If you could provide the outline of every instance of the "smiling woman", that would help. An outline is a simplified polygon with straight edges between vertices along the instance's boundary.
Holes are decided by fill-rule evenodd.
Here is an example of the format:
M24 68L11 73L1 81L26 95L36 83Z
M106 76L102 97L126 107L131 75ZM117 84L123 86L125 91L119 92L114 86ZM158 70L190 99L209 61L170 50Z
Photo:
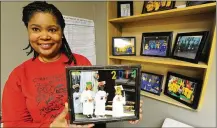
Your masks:
M3 93L2 104L2 115L3 119L4 127L68 127L69 125L67 122L68 107L67 103L67 95L65 75L65 66L68 65L91 65L88 59L81 55L76 54L72 53L65 38L63 33L65 25L65 22L61 13L56 7L51 4L44 2L32 2L23 8L23 17L22 19L26 27L28 32L29 44L24 50L31 49L27 54L33 53L33 58L26 61L20 65L15 68L11 73L5 85ZM94 126L91 124L87 126ZM77 127L75 124L73 127Z

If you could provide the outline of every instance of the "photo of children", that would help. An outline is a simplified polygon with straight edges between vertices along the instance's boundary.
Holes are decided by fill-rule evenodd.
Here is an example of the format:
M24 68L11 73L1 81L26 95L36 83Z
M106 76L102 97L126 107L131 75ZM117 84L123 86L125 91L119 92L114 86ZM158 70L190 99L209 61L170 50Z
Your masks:
M141 90L142 90L156 94L158 94L158 96L161 92L161 85L163 76L161 75L154 74L150 73L142 72L141 79Z
M114 37L113 40L113 47L114 55L134 55L135 53L135 39L134 37L130 38L132 37Z
M153 1L144 1L143 9L142 13L146 13L153 12L161 11L169 9L173 9L175 4L175 1L168 0L160 1L155 1L151 0Z
M197 83L187 80L177 77L176 77L172 75L170 75L168 84L168 88L167 92L168 94L181 100L186 102L187 103L192 104L193 101L195 97L195 89L197 85Z
M146 36L148 37L143 37L142 47L143 51L142 49L142 55L158 56L166 56L167 54L168 43L169 37L167 36Z
M71 75L73 97L74 111L75 121L88 121L110 120L114 118L119 118L135 116L135 103L136 99L135 97L136 93L135 88L136 74L136 70L98 70L96 71L80 71L72 72Z
M199 45L200 47L201 40L203 36L180 36L178 39L176 47L175 46L174 56L182 57L184 58L195 59L196 55L198 51Z

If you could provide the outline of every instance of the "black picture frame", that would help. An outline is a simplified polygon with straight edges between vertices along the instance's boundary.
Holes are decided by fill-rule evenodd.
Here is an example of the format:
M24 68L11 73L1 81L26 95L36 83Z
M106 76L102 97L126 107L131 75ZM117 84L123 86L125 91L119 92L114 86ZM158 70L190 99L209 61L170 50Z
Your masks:
M152 73L151 72L141 71L141 90L144 91L157 95L161 96L160 95L162 91L162 86L164 75ZM149 87L151 89L146 88L146 87L150 82L149 83L150 76L155 76L156 77L155 80L158 79L159 83L156 85L158 85L158 89L154 87L157 86L152 83L151 84ZM144 77L145 73L148 78L147 79ZM152 78L154 77L152 77L151 80L153 80ZM144 80L145 78L146 80ZM147 81L147 84L146 82Z
M171 98L176 100L192 108L193 109L197 109L202 87L202 80L200 79L194 78L180 74L172 72L168 72L167 75L167 77L165 85L164 94L170 97ZM172 79L173 77L173 81ZM179 84L178 82L179 80ZM180 93L181 91L181 95ZM183 86L185 87L182 87Z
M167 0L165 1L144 1L142 12L142 14L147 13L162 11L167 10L174 9L175 7L175 5L176 1Z
M133 14L133 1L117 1L117 16L118 18L123 17L132 16ZM127 10L124 9L127 8Z
M186 7L191 6L193 6L205 4L215 2L217 1L186 1Z
M173 32L169 31L171 32L152 32L142 33L142 38L140 51L140 55L142 56L146 56L161 57L169 57L171 52L171 45L173 36ZM156 44L156 41L158 41L158 44ZM151 46L150 44L151 42Z
M193 63L195 63L197 64L200 59L202 52L204 46L207 41L209 35L209 31L197 31L199 32L194 32L178 33L175 40L173 49L171 57L175 59L176 59ZM196 40L198 43L200 44L196 44ZM195 41L193 42L191 44L191 41Z
M136 37L112 37L112 55L115 56L135 56L136 54ZM121 48L116 47L118 46L124 46L129 48L125 49L124 47L125 51ZM130 45L124 45L127 44L131 44L132 46L131 48ZM120 50L121 49L121 52L119 52Z
M69 110L69 114L70 124L84 124L95 123L95 124L99 123L114 122L132 120L137 120L139 119L140 97L140 91L141 65L113 65L111 66L67 66L66 68L67 88L68 96ZM74 103L77 97L73 95L77 89L76 86L78 87L78 84L82 85L82 83L85 83L85 80L88 81L86 76L88 72L91 73L97 72L98 76L93 78L98 78L99 82L103 81L105 85L104 90L108 93L106 100L105 106L107 115L104 116L108 118L100 118L96 117L86 118L85 112L80 110L81 114L74 115L76 114L74 113L79 111L75 109L74 108L74 105L79 105L76 103ZM123 105L124 112L123 117L118 117L113 115L115 112L111 110L115 96L115 85L121 85L119 84L123 85L121 90L122 94L126 99L126 103L124 107ZM95 109L93 113L92 111L92 117L94 112L97 116L96 111ZM83 86L80 86L78 90L82 92L80 89ZM82 90L85 90L84 86ZM75 107L76 108L81 108L79 107ZM118 109L113 109L116 110L120 110ZM82 94L81 92L81 96L82 98ZM88 86L85 87L89 87L89 84ZM96 101L95 104L97 104ZM102 106L102 104L99 105ZM80 72L81 74L78 73ZM91 82L86 82L89 83ZM81 101L83 100L78 100Z

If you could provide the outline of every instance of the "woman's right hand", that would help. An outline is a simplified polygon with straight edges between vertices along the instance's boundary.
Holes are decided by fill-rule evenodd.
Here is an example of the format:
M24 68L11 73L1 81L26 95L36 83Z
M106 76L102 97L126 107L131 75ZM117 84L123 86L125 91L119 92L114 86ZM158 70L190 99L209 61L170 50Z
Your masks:
M77 125L73 124L72 125L67 123L67 120L64 118L67 116L68 112L68 103L65 103L65 107L61 113L56 117L50 125L50 128L70 128L85 127L90 128L94 126L94 124L81 125Z

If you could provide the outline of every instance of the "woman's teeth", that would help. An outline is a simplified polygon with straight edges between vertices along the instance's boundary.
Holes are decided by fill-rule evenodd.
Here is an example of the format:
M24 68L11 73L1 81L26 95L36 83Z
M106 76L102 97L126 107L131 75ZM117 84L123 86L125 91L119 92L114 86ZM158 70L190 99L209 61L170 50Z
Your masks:
M43 48L49 48L53 45L51 44L41 44L39 45Z

